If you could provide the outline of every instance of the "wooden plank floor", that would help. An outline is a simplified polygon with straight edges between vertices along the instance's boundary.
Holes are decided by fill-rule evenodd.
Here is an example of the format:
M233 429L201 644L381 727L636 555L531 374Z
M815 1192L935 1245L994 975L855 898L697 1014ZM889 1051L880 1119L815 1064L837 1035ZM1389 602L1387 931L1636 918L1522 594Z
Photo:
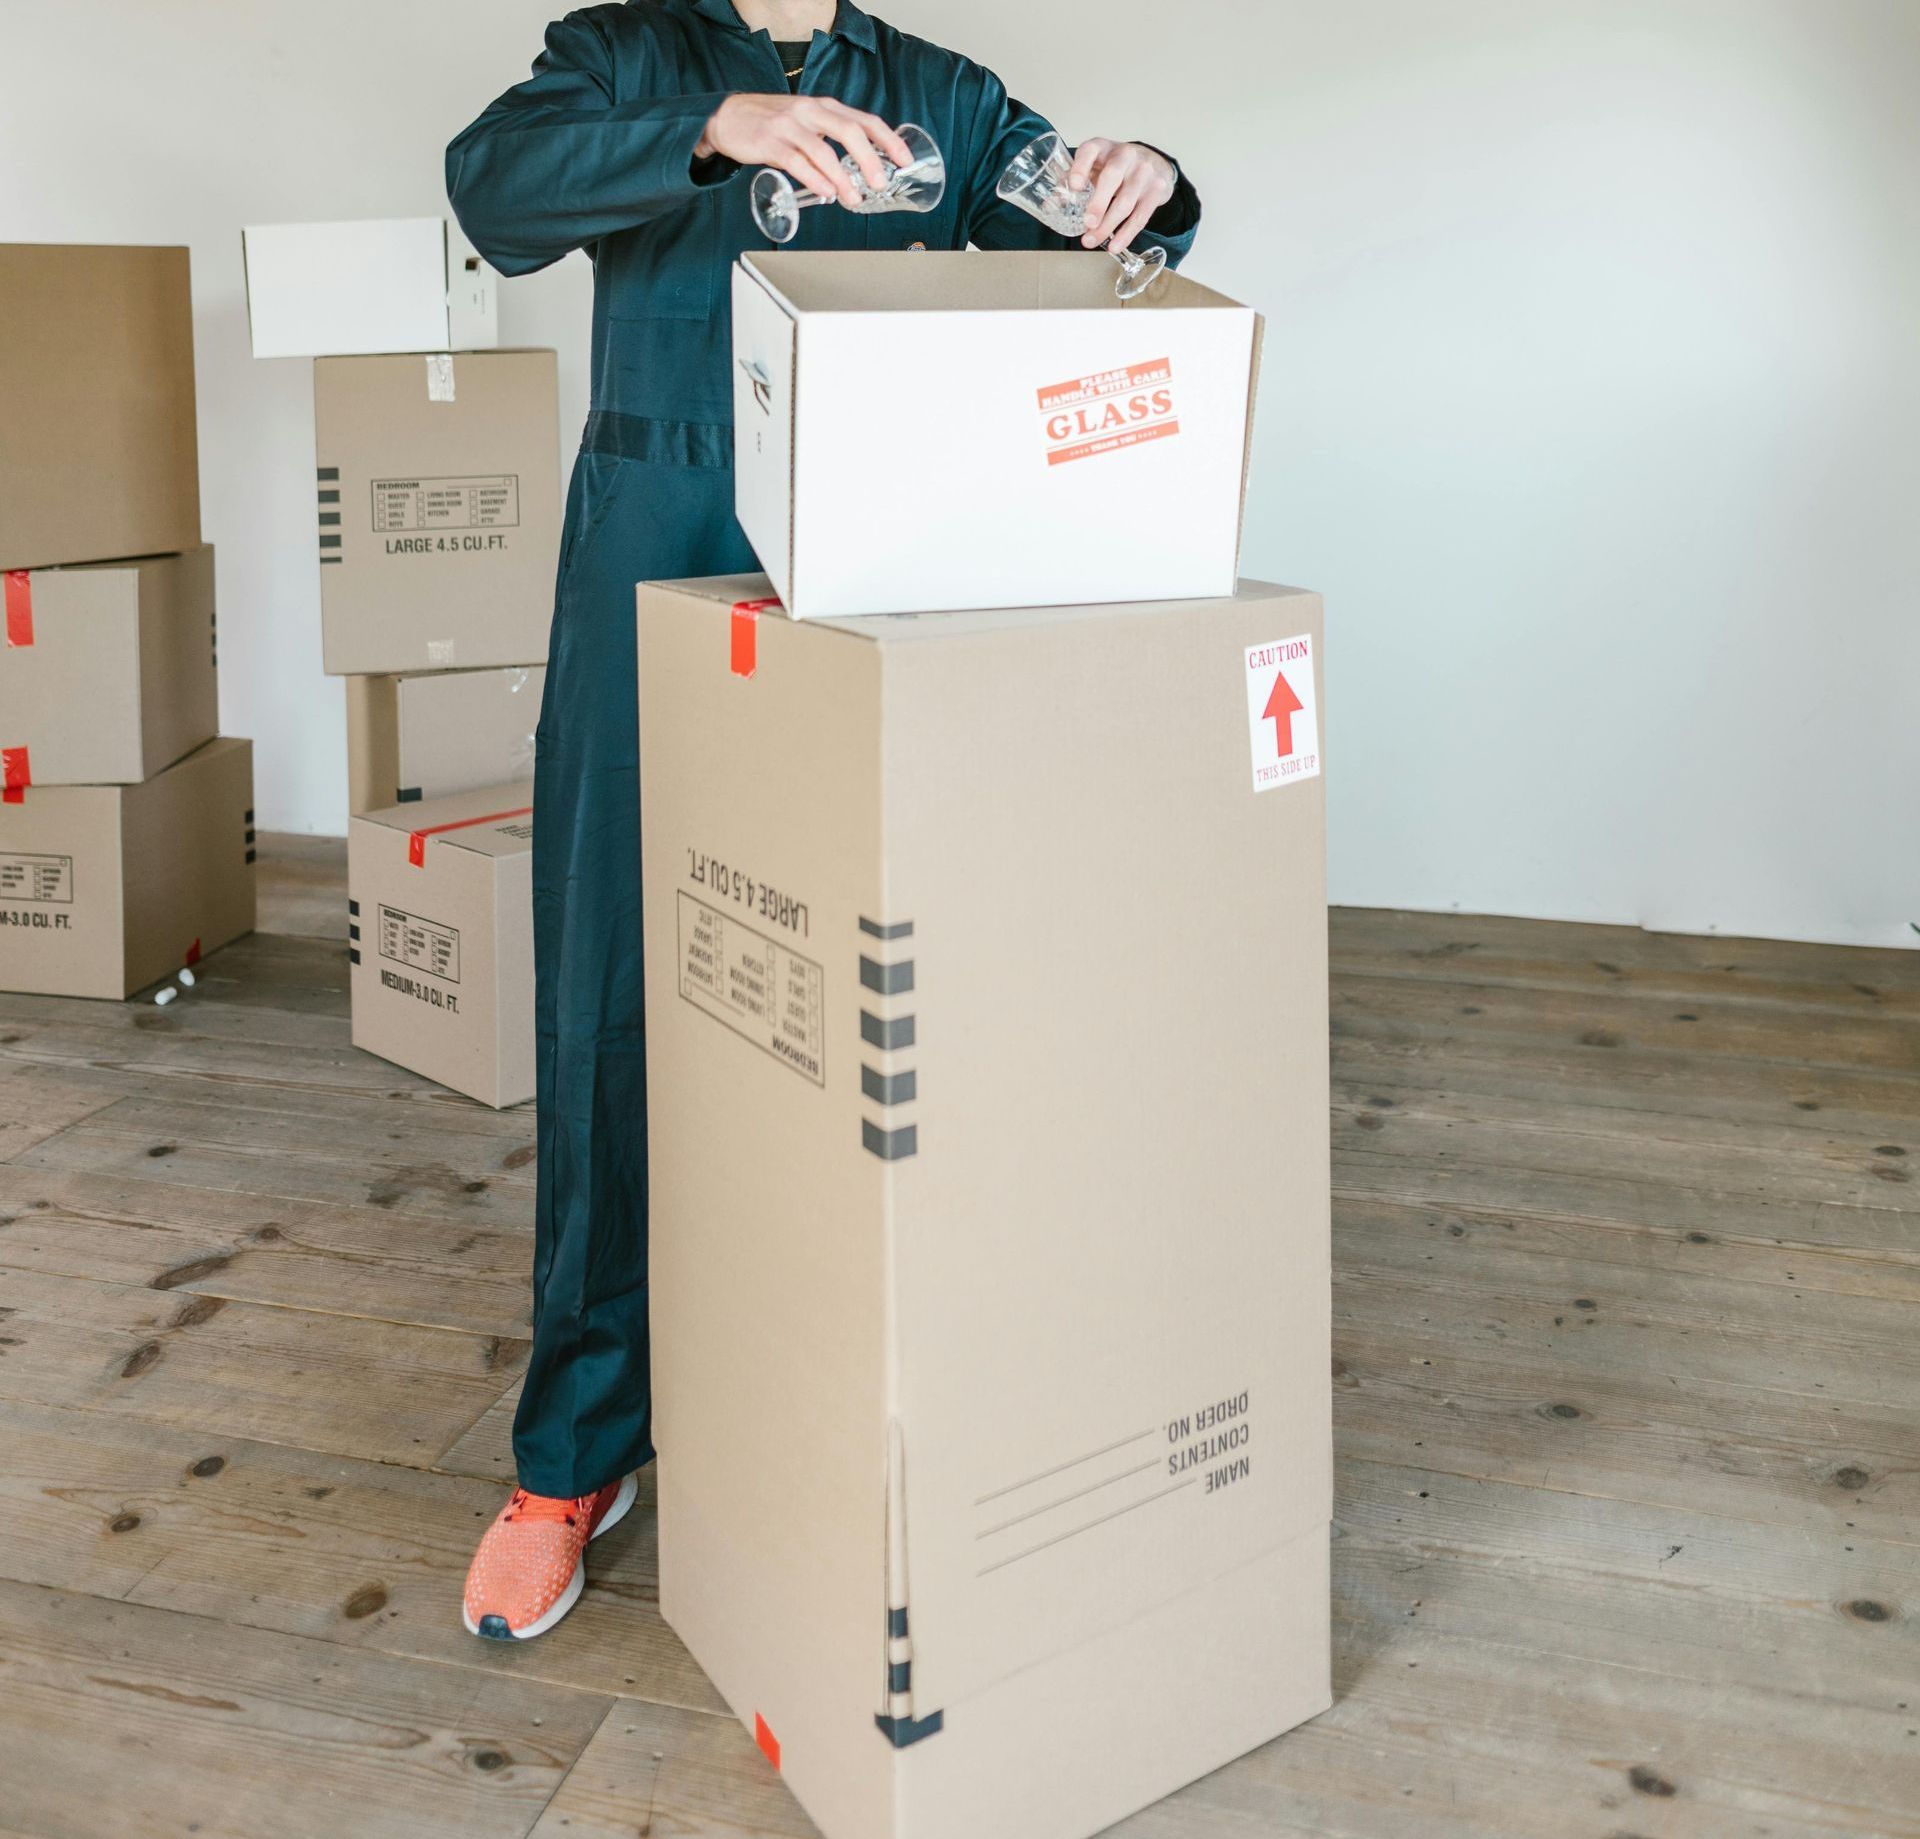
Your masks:
M1335 919L1336 1707L1323 1718L1117 1828L1128 1839L1420 1839L1920 1835L1920 956L1441 916L1350 911ZM207 961L198 987L169 1008L0 996L0 1825L15 1839L428 1839L803 1838L813 1830L658 1615L652 1498L599 1545L583 1605L554 1636L507 1652L467 1638L456 1621L463 1566L511 1471L507 1432L527 1338L533 1119L469 1105L348 1046L341 846L286 838L264 851L263 932Z

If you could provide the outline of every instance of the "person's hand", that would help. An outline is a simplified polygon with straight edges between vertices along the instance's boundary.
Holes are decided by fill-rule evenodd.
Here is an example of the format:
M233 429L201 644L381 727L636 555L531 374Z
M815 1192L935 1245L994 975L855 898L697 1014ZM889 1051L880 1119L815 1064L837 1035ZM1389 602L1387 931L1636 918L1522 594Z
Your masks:
M1083 246L1091 249L1106 246L1115 251L1125 250L1159 208L1175 195L1177 169L1160 153L1141 144L1093 138L1082 143L1075 153L1068 187L1079 192L1091 185L1094 194L1086 206Z
M876 116L827 97L745 93L730 94L709 120L693 156L698 160L717 153L741 165L773 166L821 198L834 198L851 208L861 197L832 142L852 156L869 186L877 190L886 184L881 157L903 167L912 163L912 153L893 128Z

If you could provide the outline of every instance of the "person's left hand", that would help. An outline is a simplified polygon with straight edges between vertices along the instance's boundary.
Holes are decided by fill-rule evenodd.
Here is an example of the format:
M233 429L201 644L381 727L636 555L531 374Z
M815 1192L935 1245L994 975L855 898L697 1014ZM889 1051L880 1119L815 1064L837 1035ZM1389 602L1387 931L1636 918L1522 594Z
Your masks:
M1176 183L1176 169L1160 153L1138 143L1118 142L1095 137L1084 142L1075 153L1069 184L1074 191L1094 188L1086 209L1083 246L1092 249L1105 245L1116 251L1125 249L1161 206L1173 197Z

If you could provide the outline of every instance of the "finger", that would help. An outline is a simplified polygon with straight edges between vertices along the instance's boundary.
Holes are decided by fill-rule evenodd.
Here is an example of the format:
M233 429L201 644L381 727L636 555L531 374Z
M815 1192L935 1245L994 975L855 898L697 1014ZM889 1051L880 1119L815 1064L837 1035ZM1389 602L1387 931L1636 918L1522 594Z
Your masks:
M1101 166L1086 211L1087 228L1091 232L1102 232L1105 225L1120 221L1120 214L1114 207L1124 185L1130 193L1139 183L1140 175L1133 163L1115 156Z
M1075 153L1068 181L1068 189L1078 192L1089 189L1097 172L1115 145L1109 140L1095 136L1083 143Z
M788 144L779 162L792 178L817 197L849 204L858 200L858 192L825 141L817 137L802 134L796 137Z
M898 166L904 167L913 164L914 155L912 150L897 131L880 117L869 114L860 114L858 118L865 131L887 157Z
M865 131L860 118L849 113L848 118L832 130L833 136L854 159L868 186L875 191L883 189L887 182L887 175L879 153Z
M861 198L858 189L827 142L818 134L800 132L790 145L788 170L797 174L803 169L812 174L805 182L819 197L836 200L847 207L855 206Z
M1111 238L1108 247L1116 252L1128 249L1136 236L1145 230L1156 210L1149 196L1136 205L1123 224L1121 230Z

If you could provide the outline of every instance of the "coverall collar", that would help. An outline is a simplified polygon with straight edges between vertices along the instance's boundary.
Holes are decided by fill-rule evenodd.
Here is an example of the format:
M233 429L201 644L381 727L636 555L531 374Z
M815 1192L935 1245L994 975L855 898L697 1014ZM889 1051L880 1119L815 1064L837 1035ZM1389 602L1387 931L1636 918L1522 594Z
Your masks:
M876 48L876 34L873 19L851 0L839 0L830 36L843 38L865 50L872 51ZM748 30L731 0L690 0L694 10L724 27L741 32Z

